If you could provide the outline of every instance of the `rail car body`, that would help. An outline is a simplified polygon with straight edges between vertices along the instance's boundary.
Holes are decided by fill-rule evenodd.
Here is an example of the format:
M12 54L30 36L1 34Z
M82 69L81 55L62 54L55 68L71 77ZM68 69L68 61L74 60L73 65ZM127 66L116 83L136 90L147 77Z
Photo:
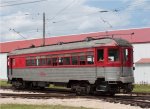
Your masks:
M52 83L54 84L65 85L73 90L78 94L85 93L87 94L95 91L105 93L110 93L112 94L120 92L132 92L132 83L134 82L133 71L133 49L131 44L125 40L122 39L112 38L94 39L88 38L85 40L76 42L66 43L61 43L53 45L39 47L22 49L15 50L9 53L8 58L8 80L14 87L19 88L39 87L43 88L47 86L48 84Z

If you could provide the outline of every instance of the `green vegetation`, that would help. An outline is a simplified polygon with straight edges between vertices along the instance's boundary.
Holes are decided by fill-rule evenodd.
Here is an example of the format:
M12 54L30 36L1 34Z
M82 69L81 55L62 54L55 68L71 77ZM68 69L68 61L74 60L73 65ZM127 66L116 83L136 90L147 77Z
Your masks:
M133 92L146 93L150 93L150 85L146 84L138 85L140 84L135 84L134 87Z
M0 109L89 109L91 108L77 107L71 107L67 106L55 105L31 105L17 104L2 104L0 107Z
M64 86L56 86L52 84L50 84L48 88L50 88L54 89L52 88L57 89L68 89Z
M11 84L8 84L6 80L0 80L0 87L3 86L11 86Z

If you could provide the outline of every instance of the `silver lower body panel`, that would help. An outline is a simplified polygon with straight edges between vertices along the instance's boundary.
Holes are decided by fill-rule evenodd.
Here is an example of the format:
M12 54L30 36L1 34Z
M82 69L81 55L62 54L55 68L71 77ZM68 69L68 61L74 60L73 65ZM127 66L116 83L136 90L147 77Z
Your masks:
M30 81L41 81L58 82L66 82L66 83L70 80L88 80L92 85L97 79L98 78L104 78L106 82L107 81L120 81L124 83L130 83L134 82L134 79L132 75L133 72L132 72L131 68L126 67L122 68L126 71L122 73L121 72L121 68L119 67L79 67L74 67L70 68L71 67L67 68L35 68L17 69L13 69L12 72L12 76L9 72L9 77L10 79L15 78L22 78L23 80Z

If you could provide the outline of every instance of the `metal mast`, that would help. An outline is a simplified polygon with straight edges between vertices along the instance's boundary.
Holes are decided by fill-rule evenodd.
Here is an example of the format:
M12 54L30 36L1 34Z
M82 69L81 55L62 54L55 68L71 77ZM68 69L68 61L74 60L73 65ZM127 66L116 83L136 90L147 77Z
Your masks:
M43 13L43 46L45 46L45 13Z

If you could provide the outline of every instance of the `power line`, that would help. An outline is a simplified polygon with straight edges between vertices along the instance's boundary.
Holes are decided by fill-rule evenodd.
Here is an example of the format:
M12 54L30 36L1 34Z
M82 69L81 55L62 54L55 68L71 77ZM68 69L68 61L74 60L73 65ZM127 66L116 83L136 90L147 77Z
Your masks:
M12 6L21 5L34 3L46 1L48 0L36 0L38 1L25 2L12 4L2 5L0 7L5 7Z
M102 22L106 24L111 28L113 27L109 22L100 16L100 18L102 21Z
M136 4L132 3L125 6L119 7L118 8L117 10L116 8L117 12L121 11L125 11L124 10L127 11L135 11L130 7L136 7L144 5L146 3L141 2L143 3L134 3ZM139 10L150 10L150 8L146 9L143 8L143 7ZM140 9L136 9L136 11L138 10ZM125 10L125 9L126 9L127 10Z
M52 20L57 17L57 16L68 8L73 4L75 0L74 0L66 6L55 14L56 15L51 18L46 20Z
M25 39L28 39L25 37L21 34L19 33L21 32L19 32L14 29L11 29L10 27L9 31L11 31L11 30L16 33L20 36Z
M111 11L105 10L101 10L99 11L93 12L89 14L84 14L86 15L79 16L75 18L73 18L69 21L76 19L80 19L81 17L93 15L93 14L104 13L111 12ZM53 21L48 23L53 23L54 24L59 23L64 21L68 21L69 20L65 20L61 19L63 20ZM112 11L113 13L114 11L115 10Z
M18 2L18 1L18 0L10 0L12 1L5 1L0 3L1 4L11 3L14 2ZM19 1L22 1L24 0L19 0Z

